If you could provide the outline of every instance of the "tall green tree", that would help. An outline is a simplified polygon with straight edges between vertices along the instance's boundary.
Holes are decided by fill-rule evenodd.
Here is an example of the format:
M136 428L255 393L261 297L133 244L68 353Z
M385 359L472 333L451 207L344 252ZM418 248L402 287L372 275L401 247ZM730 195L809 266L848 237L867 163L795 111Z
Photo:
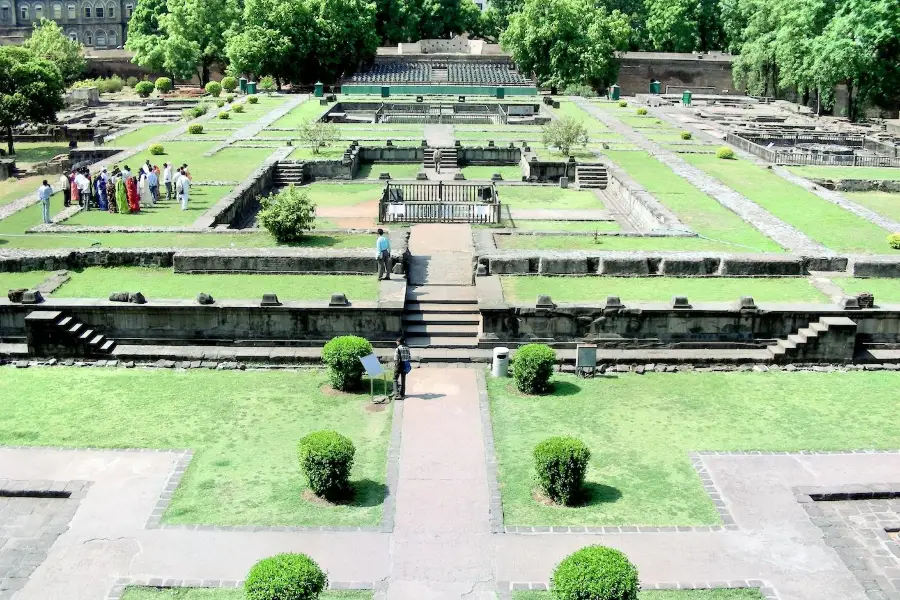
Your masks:
M209 82L211 65L226 62L225 45L226 39L237 31L241 14L237 0L168 0L168 13L162 17L164 35L163 46L165 70L181 78L188 78L197 73L203 86Z
M128 23L127 40L124 48L134 52L133 62L154 71L164 71L165 53L164 46L165 34L162 23L164 15L168 14L167 0L139 0Z
M653 50L672 52L690 52L699 48L700 38L698 8L698 3L693 0L646 0L647 17L646 28L649 41Z
M66 83L78 79L84 71L86 64L82 44L67 37L60 26L55 22L44 18L34 27L31 37L25 41L24 46L35 56L46 59L58 67Z
M8 154L14 154L13 128L21 124L32 122L47 123L55 120L57 111L63 108L64 80L58 67L48 60L34 55L31 51L23 47L3 46L0 50L0 124L6 136Z
M587 84L597 89L605 87L614 81L618 67L614 53L626 47L629 31L628 18L616 10L610 14L590 0L525 0L522 9L511 16L509 27L501 36L501 44L510 54L521 70L534 73L541 84L562 87L574 84Z
M314 68L309 58L316 40L316 25L310 5L304 0L246 0L241 21L243 27L240 33L231 36L226 45L230 71L236 74L247 74L259 78L266 75L274 77L279 85L284 81L307 81Z
M375 54L380 41L376 31L376 9L375 4L360 0L309 0L315 26L315 39L309 59L316 68L315 77L322 81L334 81L357 70L362 63L371 59Z

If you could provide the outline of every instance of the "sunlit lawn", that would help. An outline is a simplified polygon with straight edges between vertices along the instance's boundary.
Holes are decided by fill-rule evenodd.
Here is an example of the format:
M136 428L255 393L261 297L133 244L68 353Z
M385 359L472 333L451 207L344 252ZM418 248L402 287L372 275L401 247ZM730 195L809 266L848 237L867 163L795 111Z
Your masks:
M234 189L230 186L197 186L190 189L188 209L183 211L179 201L173 196L172 200L165 201L165 189L161 190L160 201L156 204L142 203L140 213L110 213L106 211L94 210L88 211L82 210L62 223L68 225L109 226L189 226L207 210Z
M900 222L900 193L894 193L878 191L870 191L866 192L845 192L842 194L851 200L872 210L886 217Z

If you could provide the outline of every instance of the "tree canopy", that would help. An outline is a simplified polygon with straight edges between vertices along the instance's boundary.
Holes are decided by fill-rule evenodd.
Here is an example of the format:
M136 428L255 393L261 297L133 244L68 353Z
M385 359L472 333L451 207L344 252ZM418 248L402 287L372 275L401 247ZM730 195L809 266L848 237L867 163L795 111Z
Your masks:
M6 135L9 154L14 154L13 127L28 122L46 123L55 121L57 111L63 108L64 81L61 72L55 64L44 58L36 56L26 47L2 46L0 50L0 124Z
M140 0L137 4L128 23L127 41L124 48L135 52L134 62L155 71L163 71L165 62L163 20L164 16L168 14L167 0Z
M57 66L66 82L74 82L83 72L86 65L82 44L67 37L60 26L55 22L44 18L35 26L30 37L25 41L24 45L34 56L46 59Z

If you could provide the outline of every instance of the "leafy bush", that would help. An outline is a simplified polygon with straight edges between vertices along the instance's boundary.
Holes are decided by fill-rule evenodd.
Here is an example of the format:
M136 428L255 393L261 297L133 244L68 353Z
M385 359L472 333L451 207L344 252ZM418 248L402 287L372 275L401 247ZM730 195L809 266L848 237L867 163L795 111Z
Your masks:
M92 79L86 79L75 82L72 86L74 88L85 88L96 87L100 94L120 92L124 86L122 79L117 75L106 79L102 78Z
M239 104L232 106L231 110L236 113L243 113L244 109L243 105Z
M621 107L627 107L628 104L627 101L623 100L619 100L618 102L618 106Z
M235 95L233 94L227 94L225 98L226 102L230 103L234 101L235 97Z
M244 587L246 600L316 600L327 587L328 577L317 564L306 555L297 553L283 553L258 561L250 570L245 580Z
M350 488L349 477L354 460L355 448L351 440L334 431L324 430L311 433L300 440L298 447L299 462L310 488L317 496L334 499L346 495Z
M580 84L568 86L563 90L564 95L589 97L596 97L597 95L596 91L588 85Z
M306 190L290 185L274 195L261 198L261 209L258 215L258 221L278 241L282 243L299 242L307 232L315 228L315 215L316 205L310 200Z
M333 388L344 391L352 390L358 388L362 380L363 370L362 364L359 359L372 353L372 345L363 338L355 336L341 336L332 339L323 347L322 356L323 363L328 367L328 377Z
M227 92L232 92L238 87L238 82L236 78L232 76L225 76L220 82L223 89Z
M218 97L222 91L222 87L220 83L213 81L209 81L205 87L205 91L209 94L214 97Z
M560 436L548 438L537 445L533 452L534 465L538 483L542 491L555 502L568 506L577 498L582 487L590 456L590 452L586 445L576 438Z
M646 108L641 107L636 110L636 114L640 116L643 116L648 114L648 112Z
M188 121L193 119L199 116L196 112L196 108L184 108L181 113L184 120Z
M724 146L717 148L716 154L717 158L724 159L734 159L735 154L733 149L729 147Z
M512 363L513 377L518 389L524 393L535 394L546 393L550 388L550 380L556 360L555 352L549 346L542 344L527 344L518 349Z
M138 81L139 81L137 77L131 76L133 77L128 77L125 82L127 86L133 88L137 85Z
M155 85L155 89L161 93L166 93L172 90L173 88L172 80L167 77L160 77L156 79Z
M888 243L891 248L900 250L900 233L892 233L887 238Z
M681 139L684 140L688 140L692 139L692 133L687 131L682 131L680 134Z
M637 569L621 551L603 546L596 545L585 547L569 555L555 569L551 579L551 592L555 600L634 600L638 599L639 581Z
M582 121L570 116L564 116L560 118L554 119L542 127L542 143L548 147L556 147L564 155L568 155L572 148L578 146L584 146L589 142L589 138L587 130Z
M298 136L302 144L311 148L314 154L318 154L322 147L328 147L340 137L340 133L337 124L326 122L315 119L302 123L298 129Z
M230 119L230 113L227 111L223 111L219 113L218 112L217 118L222 120L226 120Z
M276 86L274 78L270 76L264 76L259 82L259 89L265 92L270 92L274 90Z
M247 102L251 104L257 104L259 99L256 95L251 95L247 97Z
M135 89L137 93L141 98L145 98L149 97L154 90L154 84L148 81L141 81L136 84Z
M162 144L156 143L149 146L148 150L151 155L164 155L164 148Z
M202 124L196 123L198 124L193 124L189 125L188 130L190 134L202 134L204 129Z

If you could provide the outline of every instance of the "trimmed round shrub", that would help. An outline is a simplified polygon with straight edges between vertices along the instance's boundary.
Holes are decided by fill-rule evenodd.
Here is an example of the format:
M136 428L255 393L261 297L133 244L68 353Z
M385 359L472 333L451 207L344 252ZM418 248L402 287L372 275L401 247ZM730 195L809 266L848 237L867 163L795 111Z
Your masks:
M549 438L538 444L533 451L533 458L537 481L544 494L558 504L569 505L576 501L581 492L591 452L582 441L573 437L559 436Z
M322 361L327 366L329 381L333 388L343 391L357 389L362 381L363 369L362 364L359 359L372 353L372 346L366 339L356 336L340 336L332 339L323 346Z
M619 100L618 102L618 106L621 107L627 107L628 104L627 101L623 100Z
M552 348L543 344L527 344L518 349L512 362L513 377L519 391L530 394L537 394L546 393L550 388L550 381L556 361L556 355Z
M220 81L221 87L227 92L232 92L238 87L238 82L236 78L231 76L226 76Z
M133 88L137 85L138 81L139 81L137 77L131 76L133 77L129 77L125 80L125 84L129 87Z
M233 94L227 94L225 98L226 102L230 103L234 101L235 97L235 95Z
M244 589L247 600L316 600L327 587L328 577L317 564L305 554L293 553L282 553L259 561L251 568L245 580Z
M347 494L350 489L349 478L355 455L355 447L350 439L334 431L324 430L311 433L301 439L298 445L298 453L300 465L310 488L317 496L324 498L338 498Z
M239 104L232 106L231 110L236 113L243 113L244 109L243 105Z
M730 159L734 159L735 155L734 151L731 147L722 146L717 149L716 154L717 158L729 160Z
M637 569L622 551L599 545L585 547L569 555L554 570L551 580L551 592L555 600L634 600L638 599L639 581Z
M189 133L194 135L198 134L202 134L204 129L202 124L196 123L198 124L193 124L189 125L188 130Z
M642 116L647 115L648 113L647 109L642 107L636 110L636 114Z
M887 238L888 243L891 248L900 250L900 233L892 233Z
M141 81L136 84L135 89L136 93L142 98L147 98L154 90L154 84L148 81Z
M274 78L270 76L264 76L259 82L259 89L266 92L270 92L275 90L276 84Z
M158 77L155 82L155 89L161 93L166 93L172 90L173 88L172 80L167 77Z
M216 106L219 108L220 108L224 107L225 103L225 100L223 99L219 99L215 101Z
M230 113L227 111L223 111L219 113L218 112L217 118L224 120L226 120L230 119Z
M157 143L149 146L148 150L151 155L164 155L164 145Z
M687 131L682 131L680 134L681 139L684 140L688 140L692 139L692 133Z
M222 87L220 83L213 81L209 81L205 87L205 91L209 94L214 97L218 97L222 91Z
M247 102L251 104L257 104L259 100L258 96L252 95L251 95L247 97Z

